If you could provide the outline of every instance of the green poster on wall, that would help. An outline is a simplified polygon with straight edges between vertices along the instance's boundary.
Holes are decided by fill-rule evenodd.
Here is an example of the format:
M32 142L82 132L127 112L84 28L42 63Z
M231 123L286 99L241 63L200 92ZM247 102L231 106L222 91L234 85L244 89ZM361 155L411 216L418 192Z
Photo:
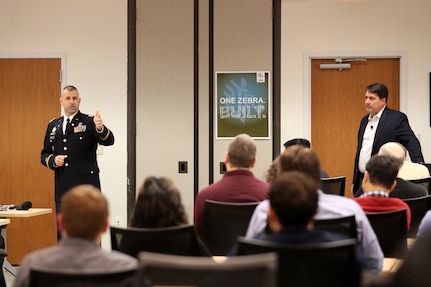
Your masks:
M216 138L232 138L241 133L245 133L256 139L269 139L270 99L270 73L267 71L258 71L256 72L216 72L215 98L216 132Z

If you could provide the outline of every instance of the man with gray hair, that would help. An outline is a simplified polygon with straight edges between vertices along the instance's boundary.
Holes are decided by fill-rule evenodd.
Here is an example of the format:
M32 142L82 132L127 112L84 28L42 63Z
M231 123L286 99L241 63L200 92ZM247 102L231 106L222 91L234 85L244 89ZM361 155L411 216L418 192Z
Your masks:
M420 179L429 177L430 175L429 171L427 167L421 164L412 162L407 160L407 150L404 146L397 142L388 142L382 146L379 150L378 154L385 155L391 155L402 160L402 164L399 170L397 177L405 180Z
M255 164L256 160L256 146L253 139L248 134L239 134L231 142L226 153L224 162L227 170L222 179L201 190L198 194L196 199L194 213L194 222L197 233L201 234L205 200L211 200L223 202L241 203L250 202L259 202L267 198L269 188L269 184L255 177L251 171Z

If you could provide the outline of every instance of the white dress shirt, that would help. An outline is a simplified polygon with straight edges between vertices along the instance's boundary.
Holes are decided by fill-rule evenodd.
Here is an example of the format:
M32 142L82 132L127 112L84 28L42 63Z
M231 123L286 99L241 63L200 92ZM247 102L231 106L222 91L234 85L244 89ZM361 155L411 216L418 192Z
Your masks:
M384 108L383 108L373 117L372 118L370 114L368 118L368 123L365 129L364 133L360 152L359 157L358 168L360 172L364 173L367 162L370 160L374 141L375 135L379 121L383 112Z
M62 116L64 117L63 122L62 128L63 134L65 134L67 122L67 120L68 118L70 122L72 122L73 118L77 113L77 112L75 113L69 117L65 116L67 115Z

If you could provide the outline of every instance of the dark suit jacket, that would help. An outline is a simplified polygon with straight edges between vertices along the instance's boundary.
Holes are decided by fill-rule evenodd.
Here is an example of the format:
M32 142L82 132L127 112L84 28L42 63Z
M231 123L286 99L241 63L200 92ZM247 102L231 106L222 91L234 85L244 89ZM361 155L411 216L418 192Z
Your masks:
M389 197L404 199L424 196L427 195L427 191L422 185L413 183L408 181L406 181L400 178L396 178L397 183L394 189L389 195ZM363 194L363 191L361 186L355 194L355 197L358 197Z
M90 184L100 188L99 169L97 162L96 150L98 144L108 146L114 144L114 136L110 130L105 126L101 133L97 133L93 120L93 116L88 115L78 112L74 117L72 121L73 125L73 130L65 135L62 130L63 117L53 119L48 125L44 142L44 146L41 152L41 163L51 169L55 171L55 198L56 202L60 202L61 196L72 187L81 184ZM58 168L54 164L54 159L56 155L68 155L64 166Z
M409 152L412 162L424 162L420 144L409 124L407 116L403 113L398 111L392 110L387 107L385 107L382 114L376 131L373 145L371 155L377 154L382 145L388 142L397 142L405 146ZM364 134L368 121L368 114L362 118L358 133L358 139L357 150L355 158L353 181L355 187L354 192L361 185L358 166L359 156L362 144Z

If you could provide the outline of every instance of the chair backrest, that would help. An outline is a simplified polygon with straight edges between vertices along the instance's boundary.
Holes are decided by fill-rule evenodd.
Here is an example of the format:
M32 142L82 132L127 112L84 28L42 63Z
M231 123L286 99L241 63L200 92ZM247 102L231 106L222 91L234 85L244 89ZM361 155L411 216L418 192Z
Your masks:
M430 194L431 196L431 177L428 177L419 179L414 179L408 180L411 182L417 184L421 184L426 190L429 196Z
M273 253L246 256L230 257L224 261L219 263L210 258L198 257L190 257L143 252L139 254L139 260L144 274L151 282L154 286L159 285L214 287L222 286L225 287L236 287L240 286L255 287L276 287L275 283L277 271L277 255Z
M3 270L3 266L4 260L5 258L8 254L6 250L2 248L0 248L0 286L6 286L5 278L4 275Z
M146 251L170 254L193 256L210 256L209 253L197 237L195 230L194 225L183 225L179 226L162 228L125 228L110 226L111 242L111 249L125 253L137 258L140 251Z
M431 163L421 163L424 165L428 168L430 175L431 173Z
M138 268L115 272L93 273L82 273L82 270L78 273L70 273L58 272L46 269L35 268L30 270L30 287L96 287L100 286L109 287L124 287L145 286L149 286L148 282L145 281L144 277L140 274L140 270Z
M381 212L366 212L366 215L376 235L385 257L404 258L407 252L407 213L406 209L400 209L400 210Z
M250 219L255 209L259 202L239 203L217 202L219 201L206 200L205 202L201 235L202 240L208 248L212 255L226 255L236 242L238 236L244 236L246 232Z
M314 228L317 229L324 230L341 233L351 238L357 239L357 227L356 222L355 215L348 216L344 216L325 219L314 219Z
M243 237L238 237L238 251L239 255L254 254L268 252L276 252L278 256L278 286L290 286L294 287L299 286L303 287L310 286L359 286L360 280L360 268L356 256L356 249L357 239L351 239L315 244L287 244L255 239L247 239Z
M431 209L431 195L430 195L425 196L412 198L402 199L410 208L411 214L411 219L410 228L408 232L408 237L412 238L416 238L416 236L418 229L420 223L427 211Z
M325 193L330 194L334 194L344 196L345 192L345 186L346 176L341 176L337 177L321 178L322 190Z

